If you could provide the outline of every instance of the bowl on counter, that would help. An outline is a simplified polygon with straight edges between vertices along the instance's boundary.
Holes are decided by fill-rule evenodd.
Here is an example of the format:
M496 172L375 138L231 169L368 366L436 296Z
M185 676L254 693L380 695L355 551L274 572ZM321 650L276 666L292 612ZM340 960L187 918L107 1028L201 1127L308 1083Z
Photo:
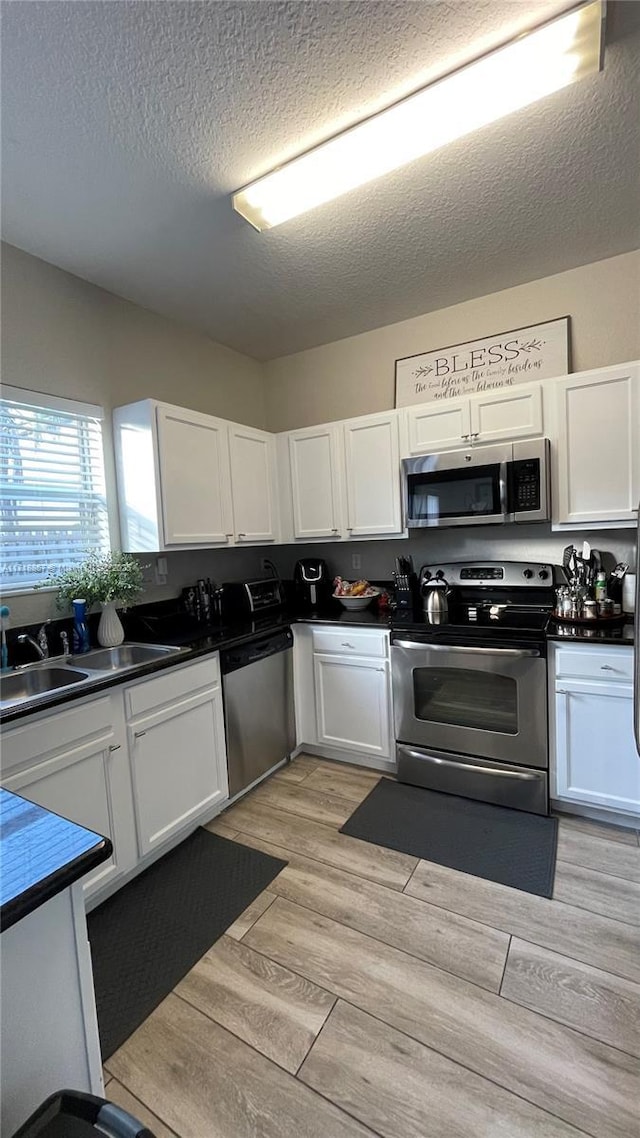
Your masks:
M365 609L375 599L380 595L380 590L376 590L368 595L352 596L346 596L333 594L334 599L338 600L345 609L349 611L356 611Z

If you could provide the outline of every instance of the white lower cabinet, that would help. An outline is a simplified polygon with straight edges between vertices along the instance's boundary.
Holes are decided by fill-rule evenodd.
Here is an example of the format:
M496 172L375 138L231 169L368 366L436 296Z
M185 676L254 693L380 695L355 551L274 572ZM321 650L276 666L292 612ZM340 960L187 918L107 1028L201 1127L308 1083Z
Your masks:
M374 659L315 654L314 663L317 727L318 743L390 759L390 709L389 702L390 678L388 662Z
M36 722L28 722L7 732L3 738L3 771L28 759L28 765L2 779L6 788L110 839L114 848L113 855L85 878L83 884L85 897L89 898L133 867L136 859L132 822L131 789L126 749L122 711L118 701L106 696L83 705L52 713Z
M176 701L150 716L133 722L128 730L139 855L143 857L228 797L222 694L219 687Z
M556 648L553 654L555 665L552 686L552 721L556 722L552 743L552 775L556 798L560 801L640 815L640 761L635 746L633 730L632 648L583 645Z
M393 754L391 700L391 681L389 657L389 633L384 629L339 624L314 625L309 635L295 638L298 661L296 680L296 700L298 724L309 737L298 741L329 749L329 753L348 752L390 761ZM314 723L303 711L310 701L315 710ZM313 688L311 693L307 691L306 675ZM311 666L305 667L305 656Z
M103 695L36 715L2 733L2 783L6 788L110 839L114 848L112 857L83 879L85 899L102 898L152 854L175 843L188 828L212 815L228 796L224 723L218 654L164 671L157 675L115 687Z

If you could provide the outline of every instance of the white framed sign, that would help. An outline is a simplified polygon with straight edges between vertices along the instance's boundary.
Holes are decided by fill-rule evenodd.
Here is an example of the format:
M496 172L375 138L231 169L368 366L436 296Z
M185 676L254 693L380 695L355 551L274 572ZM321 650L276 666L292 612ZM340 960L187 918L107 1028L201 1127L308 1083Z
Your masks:
M555 320L396 360L395 406L400 407L424 402L448 400L479 392L510 387L535 380L569 374L569 334L570 316Z

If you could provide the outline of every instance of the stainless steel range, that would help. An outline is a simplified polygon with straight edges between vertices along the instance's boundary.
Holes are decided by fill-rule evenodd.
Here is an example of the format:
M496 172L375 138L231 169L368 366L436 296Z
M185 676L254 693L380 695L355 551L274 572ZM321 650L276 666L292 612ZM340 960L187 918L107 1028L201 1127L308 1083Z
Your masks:
M420 574L420 591L425 603L416 611L396 611L392 623L391 647L398 779L419 786L543 814L548 813L548 757L546 627L553 603L553 566L543 563L487 562L424 566ZM433 604L434 591L447 592L447 604Z

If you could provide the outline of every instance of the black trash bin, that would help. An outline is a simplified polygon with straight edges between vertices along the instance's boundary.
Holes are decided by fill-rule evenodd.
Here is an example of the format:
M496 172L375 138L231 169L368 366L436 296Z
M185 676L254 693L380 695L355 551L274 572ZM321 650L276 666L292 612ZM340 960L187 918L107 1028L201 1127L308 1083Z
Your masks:
M154 1138L153 1133L138 1120L118 1106L105 1099L85 1093L71 1090L62 1090L51 1095L14 1134L14 1138L94 1138L97 1134L111 1138Z

